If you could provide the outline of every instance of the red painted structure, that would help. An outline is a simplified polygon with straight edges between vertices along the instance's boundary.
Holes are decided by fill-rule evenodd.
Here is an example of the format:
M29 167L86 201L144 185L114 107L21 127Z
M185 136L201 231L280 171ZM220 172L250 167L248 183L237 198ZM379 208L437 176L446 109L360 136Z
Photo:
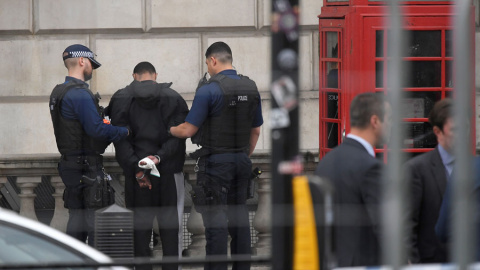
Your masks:
M387 83L387 62L389 58L387 39L390 30L385 26L388 13L388 2L361 0L340 1L325 0L319 20L319 86L320 90L319 101L320 114L319 137L320 158L342 141L344 135L349 133L349 105L354 96L363 92L385 92ZM432 128L428 122L428 115L435 102L446 97L451 97L454 85L452 69L453 65L453 1L409 1L401 4L406 30L410 39L402 58L407 62L410 79L404 82L405 97L403 114L404 122L407 127L407 134L404 143L405 151L413 154L429 151L436 145L436 138L431 132ZM474 43L474 7L472 4L472 38L469 42ZM474 89L472 89L472 105L474 105ZM377 154L381 154L384 149L376 149ZM476 123L472 114L472 124ZM473 138L476 129L472 128ZM474 58L474 50L470 53Z

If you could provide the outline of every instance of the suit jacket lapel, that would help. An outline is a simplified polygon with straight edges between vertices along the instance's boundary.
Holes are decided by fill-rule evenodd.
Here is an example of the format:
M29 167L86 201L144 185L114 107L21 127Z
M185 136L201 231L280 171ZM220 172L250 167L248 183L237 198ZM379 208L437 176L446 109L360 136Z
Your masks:
M446 175L446 170L439 153L437 148L436 148L432 151L431 155L432 153L431 164L432 162L431 170L433 177L435 183L437 187L441 197L443 197L446 187L447 182Z

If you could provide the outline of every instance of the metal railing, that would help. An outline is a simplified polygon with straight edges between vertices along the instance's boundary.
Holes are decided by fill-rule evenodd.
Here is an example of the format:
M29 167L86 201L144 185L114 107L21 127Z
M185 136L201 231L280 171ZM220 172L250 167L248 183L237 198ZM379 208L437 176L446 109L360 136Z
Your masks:
M38 221L34 201L37 195L33 190L42 182L42 178L48 178L54 190L53 197L55 201L55 207L50 226L65 232L68 215L68 210L63 207L63 195L64 185L57 171L58 153L49 155L17 155L0 157L0 189L8 182L7 177L15 180L16 189L20 190L19 195L19 214ZM257 180L257 186L254 199L249 199L247 203L254 213L252 224L252 229L256 234L252 235L256 240L252 248L254 256L252 262L267 260L271 253L271 233L270 208L271 193L270 154L266 152L259 152L252 156L253 166L262 168L262 173ZM188 219L185 226L186 234L190 236L187 246L184 251L185 257L179 262L183 264L199 264L200 258L205 255L205 241L204 230L201 217L192 206L190 195L187 187L185 206L188 211ZM117 178L122 179L122 171L112 154L105 154L104 159L105 170ZM196 181L194 170L194 160L187 159L184 168L186 186L190 185ZM310 158L318 154L306 153L308 162L305 163L305 169L311 173L315 168L316 162ZM153 246L154 254L161 254L161 247ZM163 262L160 258L154 257L158 260L149 263L156 264L169 263ZM129 264L142 263L141 260L130 261ZM217 260L228 260L225 256ZM230 263L234 258L229 258Z
M470 54L474 38L472 35L474 27L472 18L471 1L465 0L456 0L454 7L454 74L455 78L454 101L454 120L457 124L454 150L455 162L453 175L455 179L453 217L453 237L452 258L459 269L466 269L473 260L475 234L473 218L473 202L468 194L473 190L473 169L472 156L473 148L470 128L464 128L469 125L459 124L468 122L472 115L472 96L474 69L473 58ZM402 30L404 26L400 6L398 0L390 0L390 16L386 18L385 24L390 26L389 47L392 56L388 75L389 87L388 92L390 99L393 113L392 122L392 136L389 145L389 161L384 173L386 181L384 192L386 198L384 210L383 228L386 236L383 242L384 247L383 262L393 269L399 269L405 260L405 253L403 239L403 224L401 215L405 202L406 188L403 180L401 167L404 161L404 156L401 150L401 145L404 139L402 127L401 110L401 101L404 92L400 81L404 73L404 62L401 56L401 51L404 47L407 38ZM413 267L402 267L407 270ZM437 269L438 265L432 268Z

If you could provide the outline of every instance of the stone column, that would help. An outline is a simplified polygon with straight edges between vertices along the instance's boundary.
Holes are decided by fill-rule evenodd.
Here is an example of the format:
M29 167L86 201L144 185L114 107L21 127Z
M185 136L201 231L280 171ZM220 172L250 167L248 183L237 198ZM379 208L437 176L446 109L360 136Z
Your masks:
M21 177L17 177L16 182L21 191L19 195L20 199L20 215L21 215L34 220L38 220L36 216L34 205L34 200L36 196L34 193L34 189L41 181L41 176L23 176Z
M0 177L0 191L1 189L8 180L7 177ZM2 199L2 195L0 192L0 199Z
M153 234L152 243L153 241L152 246L156 239L157 243L157 245L154 245L153 248L153 257L157 259L161 259L163 257L163 253L162 242L160 236L157 218L154 218L153 223L153 232L156 234Z
M54 194L52 194L55 200L55 207L54 214L51 221L50 226L54 228L63 232L66 232L66 229L68 221L68 215L69 217L68 209L64 208L63 194L65 187L64 183L59 176L52 176L50 179L51 184L55 190Z
M258 240L253 249L254 255L271 255L271 181L271 177L270 173L263 173L258 180L258 191L257 189L258 197L258 205L253 222L253 225L256 231L258 231Z
M205 250L206 242L205 233L205 229L203 225L203 220L201 214L197 212L192 202L190 214L187 223L187 229L191 234L191 243L185 252L187 256L193 256L191 257L200 256L205 256L206 254ZM195 184L196 180L196 174L192 172L185 175L185 178L190 185ZM190 194L193 194L193 191L190 191Z
M201 214L197 212L194 206L192 204L190 215L187 222L187 229L191 234L191 243L186 251L186 255L190 257L190 256L194 257L199 256L206 256L205 245L206 247L205 229L203 225L203 220Z
M124 187L125 185L125 177L123 173L119 174L116 174L115 176L118 180L121 186Z

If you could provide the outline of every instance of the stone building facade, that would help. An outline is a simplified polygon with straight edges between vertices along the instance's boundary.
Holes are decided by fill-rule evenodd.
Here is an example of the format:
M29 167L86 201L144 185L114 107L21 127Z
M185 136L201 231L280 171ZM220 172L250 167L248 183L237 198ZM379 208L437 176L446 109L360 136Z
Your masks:
M63 81L66 73L61 57L63 49L72 43L81 43L90 46L103 66L96 71L90 84L92 90L102 95L101 103L105 106L113 93L131 82L132 69L139 61L149 61L155 65L159 74L158 81L173 82L173 87L191 104L197 82L206 71L204 52L211 43L221 40L226 42L232 47L235 67L239 73L249 76L256 81L262 95L263 109L265 120L257 151L268 151L270 147L269 123L270 97L270 40L269 33L271 0L96 0L0 0L0 91L0 153L4 155L57 153L47 104L49 94L55 85ZM318 18L322 5L322 0L301 0L301 26L299 67L300 71L300 149L308 151L318 152ZM480 53L476 53L476 73L480 73ZM477 123L477 145L479 145L480 131ZM476 76L476 87L480 87L480 76ZM194 150L195 146L189 145L187 150ZM480 35L476 34L477 45L480 40ZM107 152L114 151L111 145ZM478 100L476 112L479 116Z
M271 1L262 0L84 0L0 0L0 90L0 153L4 155L57 153L48 107L48 98L54 86L63 81L67 72L60 55L69 44L80 43L86 45L94 51L102 67L95 71L93 78L89 83L94 93L98 91L102 95L101 104L105 107L113 93L131 82L133 68L138 62L149 61L157 68L159 82L173 82L173 87L191 104L198 81L206 71L204 52L212 42L223 40L233 49L234 65L238 72L255 80L261 92L265 122L257 149L267 151L270 147L269 120L270 100L270 36L269 32ZM300 49L301 129L301 149L318 151L318 18L323 2L318 0L302 0ZM189 145L187 150L194 150L195 146ZM111 145L107 152L114 151Z
M93 92L98 92L102 95L101 105L106 106L112 94L130 83L134 66L141 61L149 61L157 68L159 82L173 82L172 88L176 90L191 104L198 81L206 71L204 52L211 43L222 40L229 44L233 50L234 65L238 72L255 80L261 93L264 118L265 122L254 158L254 163L268 167L270 144L269 120L270 104L270 18L271 0L0 0L0 189L7 181L7 176L16 176L16 184L21 191L20 214L36 219L34 204L34 188L42 181L42 176L48 176L55 191L55 214L50 225L61 230L65 227L65 210L62 203L63 186L56 170L57 151L48 106L48 98L54 86L63 81L67 72L61 57L63 50L71 44L80 43L88 46L95 52L102 67L95 71L90 85ZM319 115L318 96L318 20L323 0L301 0L299 77L300 99L300 150L317 153L319 141L318 132ZM256 254L269 254L270 175L267 171L258 182L258 209L253 223L259 239L255 247ZM190 216L188 230L201 240L202 231L197 214ZM114 150L110 145L106 166L109 172L121 174L112 154ZM476 75L480 72L480 54L476 45ZM202 242L194 243L196 238L192 236L191 252L202 247ZM191 159L186 165L188 175L194 175ZM476 114L479 115L480 95L476 94ZM480 131L477 119L477 148L480 148ZM476 76L476 87L480 88L480 76ZM480 44L480 36L477 31L475 44ZM310 161L308 169L311 173L315 164ZM189 144L187 151L195 150L195 146Z

